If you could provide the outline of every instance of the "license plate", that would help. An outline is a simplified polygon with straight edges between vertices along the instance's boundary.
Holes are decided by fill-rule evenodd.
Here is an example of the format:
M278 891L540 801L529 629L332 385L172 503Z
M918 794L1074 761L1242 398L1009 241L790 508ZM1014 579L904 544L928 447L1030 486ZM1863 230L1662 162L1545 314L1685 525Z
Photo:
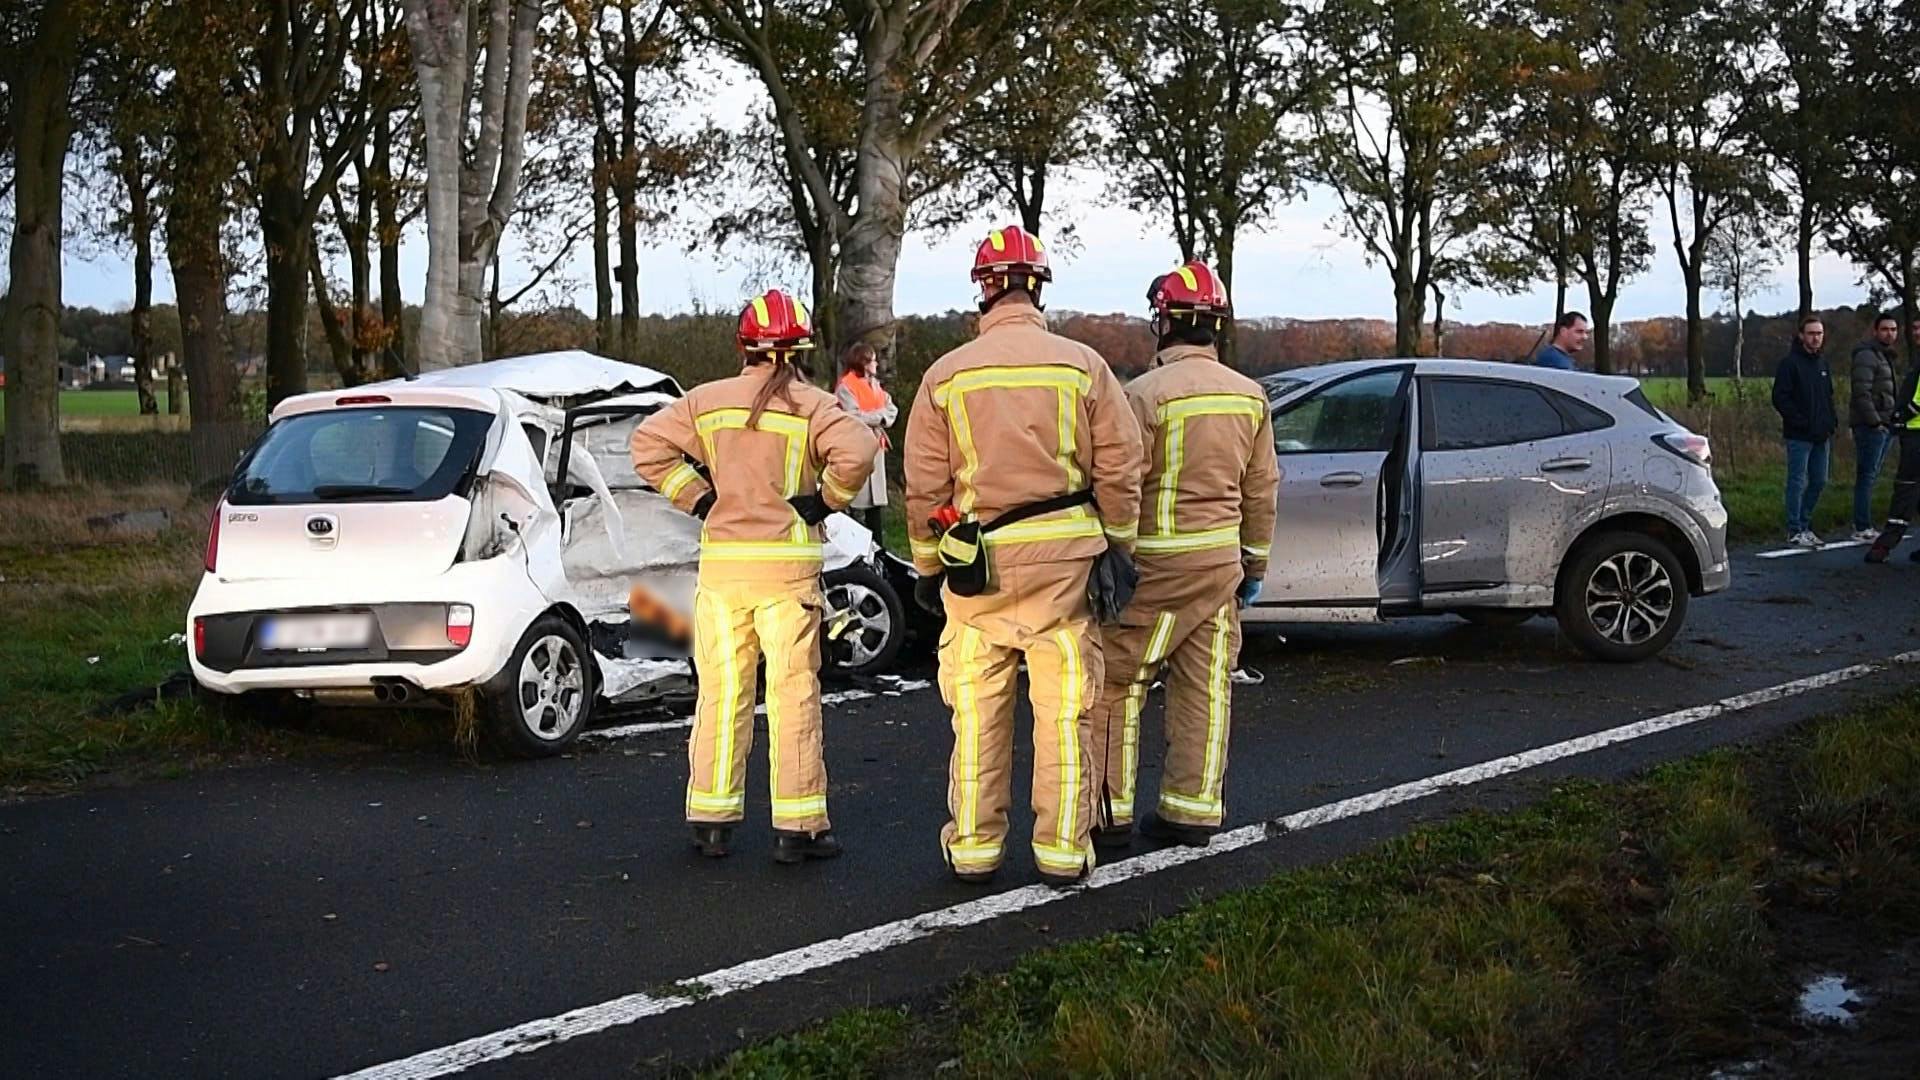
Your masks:
M267 620L262 629L262 647L274 651L295 651L364 648L371 639L372 619L365 615L281 616Z

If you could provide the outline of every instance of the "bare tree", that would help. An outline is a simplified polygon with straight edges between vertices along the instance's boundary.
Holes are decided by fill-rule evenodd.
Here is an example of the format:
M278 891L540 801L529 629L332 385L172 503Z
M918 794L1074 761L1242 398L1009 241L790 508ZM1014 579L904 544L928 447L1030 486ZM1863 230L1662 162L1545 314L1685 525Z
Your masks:
M0 17L0 78L8 86L11 110L7 119L14 152L15 218L9 253L9 288L0 318L0 339L9 360L9 383L5 401L4 471L0 478L8 487L63 486L67 480L58 437L58 359L65 168L72 134L71 96L81 43L83 14L73 0L44 0Z
M487 273L518 196L525 153L525 138L535 43L546 6L543 0L486 0L484 12L471 0L405 0L407 24L419 91L426 144L428 271L420 328L420 368L428 370L475 362L482 358Z
M1777 224L1759 215L1742 215L1729 220L1711 237L1707 248L1705 285L1727 297L1735 324L1735 336L1732 359L1732 376L1737 381L1742 378L1745 338L1746 300L1772 290L1771 276L1779 267L1779 253L1775 243Z

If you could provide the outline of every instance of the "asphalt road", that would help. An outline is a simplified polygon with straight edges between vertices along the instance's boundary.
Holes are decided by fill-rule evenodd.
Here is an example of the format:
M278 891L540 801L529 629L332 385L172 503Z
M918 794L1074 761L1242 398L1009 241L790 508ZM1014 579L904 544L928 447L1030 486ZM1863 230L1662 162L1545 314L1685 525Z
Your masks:
M1844 672L1920 648L1920 565L1865 568L1854 548L1772 561L1739 559L1731 591L1697 603L1680 641L1661 659L1626 669L1587 662L1559 641L1550 620L1493 632L1442 619L1251 637L1242 660L1267 682L1237 687L1228 826L1243 826L1836 670L1845 678L1734 701L1723 714L1682 713L1693 722L1486 781L1443 789L1378 810L1353 802L1324 824L1272 836L1245 829L1241 849L1176 866L1143 844L1122 856L1142 859L1098 888L1063 895L1024 887L1037 880L1021 843L990 890L951 882L938 853L950 735L946 713L931 688L831 706L827 732L833 818L848 854L835 862L783 868L768 859L762 756L749 782L749 819L729 860L702 860L689 849L681 816L684 730L665 729L587 743L568 759L474 765L448 755L398 754L241 768L0 808L0 1075L17 1077L320 1076L354 1072L479 1038L463 1052L397 1066L387 1075L523 1076L644 1074L697 1062L845 1006L923 997L969 970L1004 965L1025 949L1140 922L1203 895L1356 849L1427 817L1524 801L1559 776L1620 774L1707 746L1749 738L1861 696L1920 686L1920 662ZM958 905L952 928L922 937L876 926ZM1143 741L1142 810L1157 787L1157 694ZM1015 840L1026 833L1023 752L1016 761ZM565 1022L489 1041L488 1035L584 1008ZM796 960L765 958L843 937Z

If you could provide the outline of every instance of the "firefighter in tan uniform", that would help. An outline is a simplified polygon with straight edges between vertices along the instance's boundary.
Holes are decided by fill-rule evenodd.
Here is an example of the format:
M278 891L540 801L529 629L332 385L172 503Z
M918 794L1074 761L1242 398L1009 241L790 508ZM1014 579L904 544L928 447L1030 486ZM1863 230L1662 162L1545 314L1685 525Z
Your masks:
M870 474L877 442L832 396L806 383L795 368L795 354L814 347L811 321L801 303L775 290L754 299L741 314L737 340L746 362L741 375L696 387L639 426L630 443L636 472L681 509L705 520L694 610L694 660L700 689L689 749L690 773L685 810L698 848L708 856L723 856L745 809L745 768L754 728L756 665L764 656L772 819L776 860L787 863L839 855L827 813L818 679L823 518L848 504Z
M1151 369L1125 388L1145 436L1147 459L1137 543L1140 585L1117 625L1102 628L1107 677L1094 718L1104 757L1103 793L1110 816L1095 832L1100 846L1120 846L1131 840L1139 750L1139 718L1146 694L1163 662L1170 669L1166 681L1166 757L1156 809L1142 821L1142 831L1157 839L1202 846L1221 824L1230 726L1231 680L1240 641L1238 609L1253 600L1265 575L1275 518L1277 464L1269 411L1262 387L1219 362L1214 341L1232 318L1226 291L1208 265L1195 261L1155 281L1148 293L1160 346Z
M1016 227L994 231L978 250L972 277L981 286L981 316L977 339L943 356L925 375L912 408L903 452L912 558L921 575L916 601L947 614L939 648L940 688L953 713L955 742L950 764L949 812L941 840L948 865L962 881L985 882L1002 864L1007 833L1017 673L1023 655L1028 668L1034 725L1033 852L1041 876L1051 884L1072 884L1092 869L1097 787L1089 714L1101 687L1102 663L1087 593L1090 568L1111 543L1130 549L1139 512L1142 441L1119 382L1096 351L1049 333L1038 303L1051 274L1041 242ZM958 574L942 589L942 546L931 521L955 518L979 526L989 577L985 592L957 596ZM996 518L1077 497L1078 503L993 528Z

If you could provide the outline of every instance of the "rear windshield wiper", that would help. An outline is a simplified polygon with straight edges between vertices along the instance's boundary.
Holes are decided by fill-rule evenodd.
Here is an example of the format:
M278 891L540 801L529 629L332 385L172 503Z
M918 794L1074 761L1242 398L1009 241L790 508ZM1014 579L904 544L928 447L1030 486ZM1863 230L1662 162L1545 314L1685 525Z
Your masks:
M313 495L322 500L347 499L362 497L395 496L408 496L415 493L412 488L372 484L325 484L314 486Z

